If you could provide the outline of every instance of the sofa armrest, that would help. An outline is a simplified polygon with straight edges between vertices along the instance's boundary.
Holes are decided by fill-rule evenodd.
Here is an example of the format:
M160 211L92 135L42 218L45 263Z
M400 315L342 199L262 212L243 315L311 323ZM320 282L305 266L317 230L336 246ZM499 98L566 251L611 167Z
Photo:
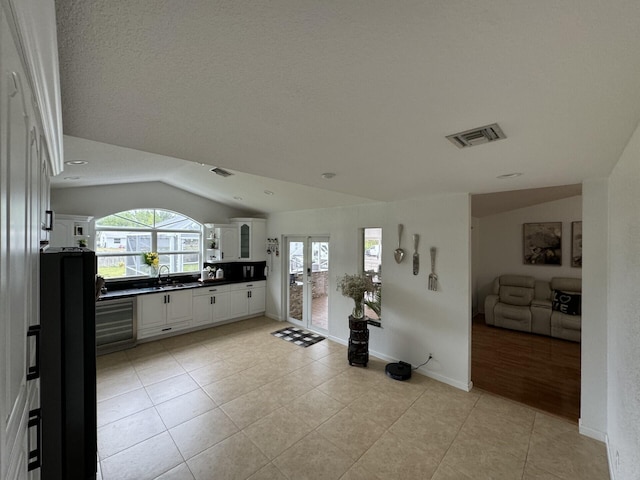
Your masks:
M494 307L499 302L499 296L491 294L486 296L484 304L485 323L491 325L495 325Z

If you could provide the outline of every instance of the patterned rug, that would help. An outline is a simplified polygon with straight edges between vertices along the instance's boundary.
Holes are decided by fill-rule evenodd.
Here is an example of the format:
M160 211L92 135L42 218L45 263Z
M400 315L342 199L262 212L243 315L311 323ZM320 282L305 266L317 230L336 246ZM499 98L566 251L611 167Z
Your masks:
M289 327L270 333L273 335L282 339L296 344L305 348L309 346L317 343L325 339L325 337L315 333L296 327Z

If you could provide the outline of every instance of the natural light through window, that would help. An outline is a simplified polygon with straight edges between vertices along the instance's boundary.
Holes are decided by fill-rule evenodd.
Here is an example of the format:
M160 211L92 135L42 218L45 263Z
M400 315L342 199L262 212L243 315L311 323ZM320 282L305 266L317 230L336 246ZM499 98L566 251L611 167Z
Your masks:
M367 275L371 277L374 287L374 291L365 295L365 313L371 320L378 321L381 319L381 302L382 280L382 228L364 228L363 231L364 256L363 261L363 270Z
M171 273L187 273L199 271L201 263L202 225L189 217L175 212L157 209L137 209L117 213L96 220L95 248L98 264L98 274L108 279L150 276L150 271L143 258L144 252L157 252L159 256L159 265L166 265Z

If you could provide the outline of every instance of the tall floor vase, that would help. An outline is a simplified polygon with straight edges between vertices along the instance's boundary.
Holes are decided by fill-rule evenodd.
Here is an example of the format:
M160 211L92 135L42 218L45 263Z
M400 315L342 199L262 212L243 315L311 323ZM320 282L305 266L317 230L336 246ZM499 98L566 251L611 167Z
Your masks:
M349 365L361 365L366 367L369 359L368 349L369 331L366 317L359 318L355 318L352 314L349 318L349 322L350 334L348 348L348 357Z

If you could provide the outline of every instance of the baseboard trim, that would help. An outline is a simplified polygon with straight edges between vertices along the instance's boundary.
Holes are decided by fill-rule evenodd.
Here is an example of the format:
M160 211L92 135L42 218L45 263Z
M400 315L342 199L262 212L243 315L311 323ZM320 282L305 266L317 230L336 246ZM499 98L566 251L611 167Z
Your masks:
M602 442L606 442L606 434L599 430L588 427L583 424L580 418L578 423L579 427L579 433L586 436Z
M266 317L276 321L283 321L280 317L274 314L269 313L265 313L264 316L266 316Z
M610 445L609 438L607 434L605 434L605 442L608 460L609 468L610 479L612 480L616 480L615 470L614 465L615 467L615 455L614 455Z
M413 371L425 376L467 392L471 390L473 383L466 384L429 370L423 367ZM400 360L389 356L373 350L369 350L370 354L382 360L389 362L397 362ZM328 336L329 339L343 345L347 346L349 342L334 336Z

